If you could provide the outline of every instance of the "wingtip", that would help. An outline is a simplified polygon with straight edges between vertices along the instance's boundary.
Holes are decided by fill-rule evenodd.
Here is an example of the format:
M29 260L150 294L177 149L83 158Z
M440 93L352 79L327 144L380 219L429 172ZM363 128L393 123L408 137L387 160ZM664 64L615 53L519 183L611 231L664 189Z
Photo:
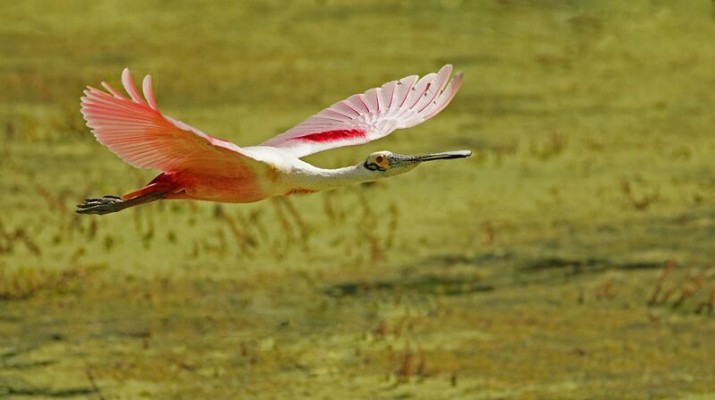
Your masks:
M452 64L446 63L448 64L444 64L437 72L437 75L442 76L447 76L451 75L453 68Z
M152 79L151 75L148 74L143 78L142 83L142 87L145 92L145 96L147 88L151 88L152 86Z
M142 88L144 96L147 101L149 106L153 109L158 111L158 107L153 90L152 86L152 80L151 75L147 74L144 78L142 82Z
M121 77L123 86L125 90L129 95L133 102L140 104L146 105L146 102L141 96L137 90L133 79L129 70L129 68L125 68L122 72L122 76Z
M462 73L464 72L459 71L454 75L450 81L450 86L454 88L452 89L456 92L458 90L462 83L464 74Z
M122 71L121 76L121 80L124 85L128 85L126 84L133 81L132 78L131 73L128 67L125 67Z
M453 65L450 63L446 63L448 64L443 65L438 72L438 73L442 73L444 71L448 71L450 72L446 75L449 76L453 71ZM453 76L453 78L460 78L464 75L462 71L456 71Z

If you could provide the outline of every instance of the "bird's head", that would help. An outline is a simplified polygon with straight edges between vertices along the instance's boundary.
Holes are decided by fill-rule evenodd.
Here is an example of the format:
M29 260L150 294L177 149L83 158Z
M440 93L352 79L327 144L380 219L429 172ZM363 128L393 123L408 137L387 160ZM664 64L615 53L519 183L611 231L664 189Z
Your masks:
M453 151L420 155L403 155L397 154L387 151L381 151L375 152L369 155L363 164L364 168L381 173L385 177L393 176L407 172L413 169L422 162L436 160L462 158L471 156L471 151L467 150L460 150L458 151Z

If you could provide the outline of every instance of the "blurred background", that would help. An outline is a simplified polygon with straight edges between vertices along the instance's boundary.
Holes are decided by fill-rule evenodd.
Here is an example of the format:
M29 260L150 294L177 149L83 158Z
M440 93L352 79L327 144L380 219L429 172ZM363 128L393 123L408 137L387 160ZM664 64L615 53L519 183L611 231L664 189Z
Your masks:
M472 398L714 398L715 386L712 339L715 334L715 113L715 10L711 2L695 1L361 1L98 1L2 1L0 11L0 397L7 398ZM386 149L405 154L471 148L477 155L461 162L435 163L379 183L242 205L182 202L161 202L102 217L75 215L74 205L87 196L124 193L144 185L157 172L132 169L95 141L78 112L82 90L106 80L117 87L122 68L130 67L136 79L151 73L161 110L208 133L245 146L258 144L339 100L402 76L432 72L449 62L466 77L452 105L429 122L364 146L344 148L311 156L307 160L326 169L354 165L371 152Z

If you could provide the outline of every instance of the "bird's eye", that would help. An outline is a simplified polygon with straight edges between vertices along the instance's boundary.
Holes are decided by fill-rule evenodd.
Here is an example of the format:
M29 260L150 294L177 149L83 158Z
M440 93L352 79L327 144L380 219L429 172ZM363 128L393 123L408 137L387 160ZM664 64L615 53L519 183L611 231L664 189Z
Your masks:
M365 167L370 170L375 171L380 171L385 172L389 167L389 160L387 156L380 154L370 155L368 159L365 162Z

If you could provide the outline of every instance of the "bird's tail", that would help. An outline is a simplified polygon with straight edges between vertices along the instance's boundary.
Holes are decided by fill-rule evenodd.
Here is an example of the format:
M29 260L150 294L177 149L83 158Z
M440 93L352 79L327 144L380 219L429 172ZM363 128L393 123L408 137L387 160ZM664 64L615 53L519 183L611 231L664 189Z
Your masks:
M171 179L170 175L162 173L151 181L148 185L140 189L126 194L120 197L119 196L107 195L100 198L91 198L87 199L82 203L77 205L76 212L82 214L95 214L102 215L117 212L132 207L166 198L177 191L175 182Z

